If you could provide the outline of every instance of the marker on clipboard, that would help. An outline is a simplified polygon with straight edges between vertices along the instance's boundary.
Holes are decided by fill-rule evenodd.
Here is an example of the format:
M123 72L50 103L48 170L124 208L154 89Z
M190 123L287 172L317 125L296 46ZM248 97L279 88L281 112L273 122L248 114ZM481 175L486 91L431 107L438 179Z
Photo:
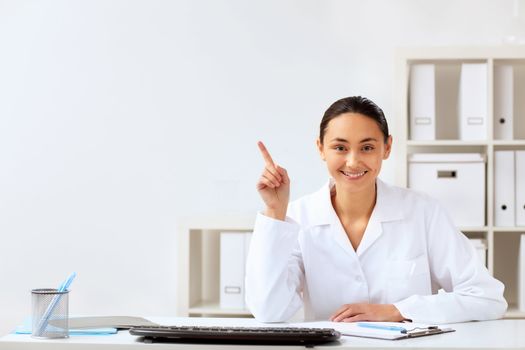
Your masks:
M378 324L372 323L358 323L356 324L360 327L377 329L384 330L397 331L403 333L403 334L407 333L407 329L403 327L395 326L391 326Z

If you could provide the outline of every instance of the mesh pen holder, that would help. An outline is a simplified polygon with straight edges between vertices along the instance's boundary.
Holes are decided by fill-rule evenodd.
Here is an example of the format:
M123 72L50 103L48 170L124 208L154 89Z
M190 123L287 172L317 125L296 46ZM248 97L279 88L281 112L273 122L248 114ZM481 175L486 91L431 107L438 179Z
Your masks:
M68 301L69 289L61 292L56 289L34 289L31 291L32 295L32 337L39 338L66 338L69 336L68 317Z

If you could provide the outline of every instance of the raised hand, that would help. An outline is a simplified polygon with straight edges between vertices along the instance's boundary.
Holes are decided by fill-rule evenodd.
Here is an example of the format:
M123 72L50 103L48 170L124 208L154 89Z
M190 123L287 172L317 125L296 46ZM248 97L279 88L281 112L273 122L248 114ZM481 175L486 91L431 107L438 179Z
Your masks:
M258 141L258 146L265 163L265 167L256 187L266 206L265 215L280 220L285 220L289 198L290 186L290 180L285 169L275 164L270 154L262 142Z

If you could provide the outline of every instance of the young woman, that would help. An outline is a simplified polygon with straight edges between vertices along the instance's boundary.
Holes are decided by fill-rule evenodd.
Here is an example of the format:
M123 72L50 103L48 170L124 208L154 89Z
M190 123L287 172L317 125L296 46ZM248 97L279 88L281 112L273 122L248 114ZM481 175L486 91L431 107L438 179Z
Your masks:
M247 263L246 286L246 301L257 320L268 322L286 321L304 306L305 320L360 321L394 321L411 320L415 322L444 323L501 318L508 307L503 295L504 285L490 276L467 239L455 226L447 214L434 200L420 193L388 185L378 178L382 163L390 154L392 141L383 111L371 101L362 97L348 97L335 102L325 113L320 125L320 133L317 144L321 157L327 165L331 180L318 191L289 204L290 180L285 169L275 164L264 145L258 144L265 162L265 169L256 186L267 208L257 216Z

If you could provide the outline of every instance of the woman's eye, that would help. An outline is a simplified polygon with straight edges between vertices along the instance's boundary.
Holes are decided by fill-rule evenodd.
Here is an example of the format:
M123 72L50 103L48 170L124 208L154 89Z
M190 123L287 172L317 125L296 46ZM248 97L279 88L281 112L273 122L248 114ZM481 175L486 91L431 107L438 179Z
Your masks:
M370 145L367 145L363 146L362 150L366 152L370 152L374 150L374 147Z
M340 151L344 151L345 149L345 147L343 146L337 146L336 145L335 150Z

